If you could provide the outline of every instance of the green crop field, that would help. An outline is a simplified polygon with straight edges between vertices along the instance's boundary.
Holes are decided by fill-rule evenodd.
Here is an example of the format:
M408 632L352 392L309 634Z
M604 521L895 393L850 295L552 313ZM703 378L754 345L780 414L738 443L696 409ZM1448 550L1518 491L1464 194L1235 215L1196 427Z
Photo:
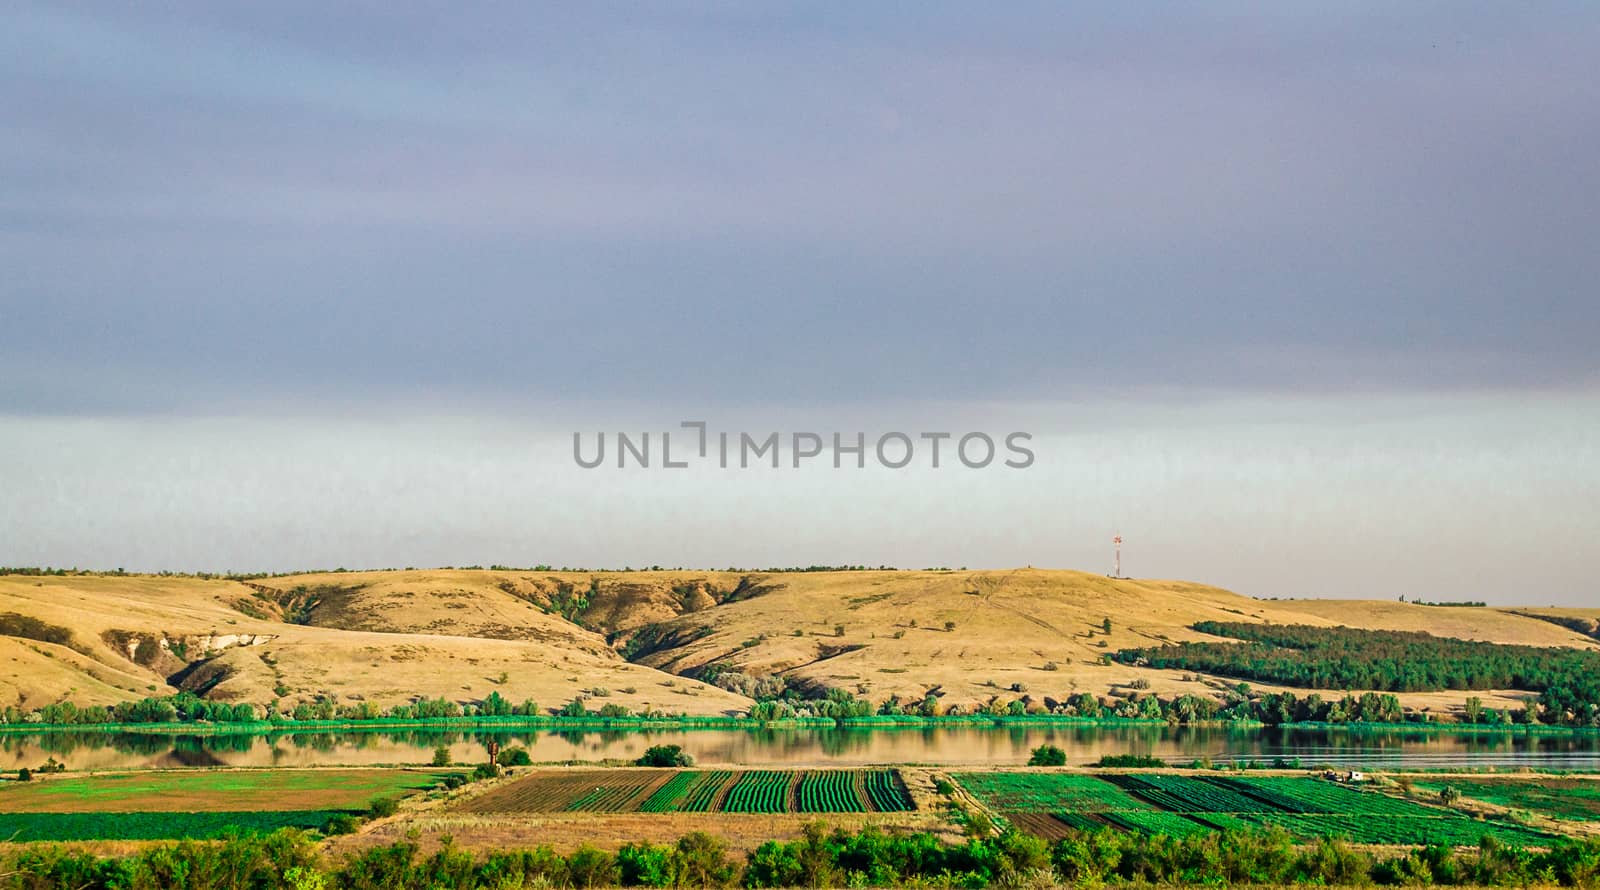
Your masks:
M1180 838L1213 830L1212 828L1177 813L1158 811L1122 811L1106 813L1105 818L1110 824L1123 829L1155 835L1157 834Z
M640 804L639 811L644 812L673 812L679 810L687 793L696 781L699 781L704 774L685 771L675 774L669 781Z
M1461 816L1437 816L1421 817L1360 814L1279 814L1264 814L1259 817L1265 824L1277 825L1300 837L1339 837L1357 843L1404 845L1439 844L1455 846L1476 846L1485 835L1516 845L1543 846L1551 842L1548 835L1505 823L1481 822Z
M872 809L881 812L902 812L914 809L914 805L899 775L893 770L873 770L865 774L865 786Z
M1138 773L1099 776L1064 773L960 773L954 777L988 807L1023 829L1051 836L1065 828L1093 828L1099 821L1124 830L1181 837L1204 831L1276 825L1301 838L1340 837L1357 843L1475 845L1486 835L1510 843L1539 846L1550 842L1550 836L1514 824L1477 820L1460 813L1309 777L1233 777Z
M288 827L320 830L341 811L319 810L271 810L242 812L92 812L0 813L0 835L9 840L22 841L142 840L213 839L229 832L264 833Z
M663 770L559 770L535 773L454 805L458 811L476 813L578 812L711 813L832 813L899 812L913 810L915 806L896 770L733 771Z
M690 812L707 812L719 809L725 786L735 777L731 771L715 771L715 772L695 774L697 778L686 790L681 805L677 806L677 811Z
M1354 814L1427 817L1447 815L1445 811L1389 796L1377 791L1365 791L1319 779L1299 777L1242 777L1238 778L1218 778L1211 780L1272 805L1261 810L1308 814Z
M742 774L729 791L722 811L736 813L777 813L786 811L789 787L794 777L793 773L781 771L750 771Z
M798 812L863 812L868 809L855 788L855 774L851 772L832 770L801 773L797 794Z
M1556 819L1583 821L1600 821L1600 781L1577 778L1541 778L1537 781L1514 779L1485 779L1465 777L1415 783L1415 789L1436 795L1446 786L1453 787L1465 797L1509 808L1534 811Z
M1051 814L1054 819L1073 829L1093 831L1105 827L1106 824L1101 817L1078 813L1063 812Z
M1201 778L1163 774L1128 774L1107 776L1109 781L1168 811L1182 813L1249 813L1276 809L1270 805L1241 793L1233 788Z
M653 777L647 776L624 776L621 781L606 782L580 794L566 805L565 809L569 811L596 812L630 812L642 809L642 803L652 798L656 787Z
M1136 798L1117 786L1095 776L1063 773L1023 773L990 772L953 774L953 778L995 812L1093 812L1155 810L1154 806Z

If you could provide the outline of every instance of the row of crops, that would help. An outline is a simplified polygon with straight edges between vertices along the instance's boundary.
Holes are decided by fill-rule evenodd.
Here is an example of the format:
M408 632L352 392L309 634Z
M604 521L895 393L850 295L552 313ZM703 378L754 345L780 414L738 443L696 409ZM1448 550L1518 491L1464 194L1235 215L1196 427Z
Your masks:
M742 771L720 770L642 771L618 770L580 770L535 774L462 803L458 810L475 813L560 812L733 813L822 813L899 812L915 808L899 774L893 770L760 770Z
M798 805L797 809L802 812L859 812L867 810L865 804L855 786L856 774L842 771L802 773L797 789ZM874 775L889 775L883 771Z
M1094 776L1093 774L1013 773L958 773L955 778L989 808L1004 817L1014 817L1018 827L1049 836L1071 829L1113 828L1179 837L1207 831L1272 825L1304 838L1339 837L1358 843L1475 845L1485 835L1514 844L1535 845L1549 842L1549 836L1515 824L1476 820L1461 813L1310 777L1225 777L1146 773Z
M913 804L898 773L887 770L877 770L863 774L867 795L872 808L881 812L903 812L913 809Z
M778 813L786 811L792 777L789 773L773 771L755 771L742 773L732 786L722 807L722 812L749 813Z

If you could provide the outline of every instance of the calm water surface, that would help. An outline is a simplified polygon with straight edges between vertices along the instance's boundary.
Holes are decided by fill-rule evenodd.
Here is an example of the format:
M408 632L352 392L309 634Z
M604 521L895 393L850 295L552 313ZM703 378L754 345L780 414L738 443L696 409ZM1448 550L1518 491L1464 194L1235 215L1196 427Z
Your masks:
M68 733L0 736L0 769L35 767L52 755L74 770L154 767L396 765L428 764L436 747L447 745L458 762L479 761L488 738L527 747L536 762L633 759L653 744L680 744L703 765L850 765L884 763L916 763L967 766L1024 764L1033 748L1046 742L1064 747L1071 764L1085 764L1108 754L1149 754L1177 764L1204 757L1216 761L1300 758L1304 765L1325 764L1374 768L1484 766L1600 770L1600 735L1459 734L1427 732L1321 729L1245 729L1149 726L1013 727L956 726L908 729L729 729L471 732L411 731L288 733L265 735L178 735L122 733Z

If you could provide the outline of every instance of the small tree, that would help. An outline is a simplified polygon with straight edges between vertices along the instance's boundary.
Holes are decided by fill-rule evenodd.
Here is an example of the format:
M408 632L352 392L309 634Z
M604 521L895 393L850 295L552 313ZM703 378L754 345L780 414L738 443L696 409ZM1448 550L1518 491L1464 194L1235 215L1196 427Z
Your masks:
M374 820L395 815L398 810L398 802L392 797L378 797L371 800L369 807L369 813Z
M944 622L944 630L947 632L953 632L956 627L956 622L952 620L948 620Z
M1102 628L1105 634L1109 635L1112 631L1112 620L1108 617L1104 617L1102 624Z
M1448 785L1440 790L1439 795L1440 802L1446 806L1452 806L1460 799L1460 792L1451 786Z
M526 748L519 746L513 746L501 750L497 756L496 761L500 766L507 767L532 765L531 756Z
M1064 750L1057 746L1046 744L1034 749L1028 762L1028 766L1065 766L1067 757Z
M33 778L33 772L28 768L25 767L18 770L18 781L23 782L31 782Z
M584 717L588 716L588 711L585 705L585 701L582 697L578 697L569 702L558 711L558 716L571 718L576 717Z
M679 838L673 858L678 886L699 887L720 887L732 884L738 874L738 867L728 859L726 845L721 839L700 831L696 831Z
M448 746L441 745L434 749L432 760L432 766L439 767L449 767L452 763L452 757L451 752Z

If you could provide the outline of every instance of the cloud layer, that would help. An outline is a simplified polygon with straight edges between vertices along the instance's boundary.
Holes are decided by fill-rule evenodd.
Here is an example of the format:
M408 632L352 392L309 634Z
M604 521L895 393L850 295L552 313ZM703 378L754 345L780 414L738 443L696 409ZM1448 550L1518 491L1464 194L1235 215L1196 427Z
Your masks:
M1546 388L1593 384L1597 309L1600 80L1591 75L1600 17L1589 5L1541 9L1380 4L1333 14L1209 6L1161 13L1039 5L1002 18L962 7L671 7L501 8L474 14L285 3L255 10L186 3L155 10L99 4L22 4L0 37L0 95L8 137L0 147L1 408L22 412L205 411L220 403L360 402L371 398L667 398L767 400L1042 397L1082 388L1176 386L1232 390Z

